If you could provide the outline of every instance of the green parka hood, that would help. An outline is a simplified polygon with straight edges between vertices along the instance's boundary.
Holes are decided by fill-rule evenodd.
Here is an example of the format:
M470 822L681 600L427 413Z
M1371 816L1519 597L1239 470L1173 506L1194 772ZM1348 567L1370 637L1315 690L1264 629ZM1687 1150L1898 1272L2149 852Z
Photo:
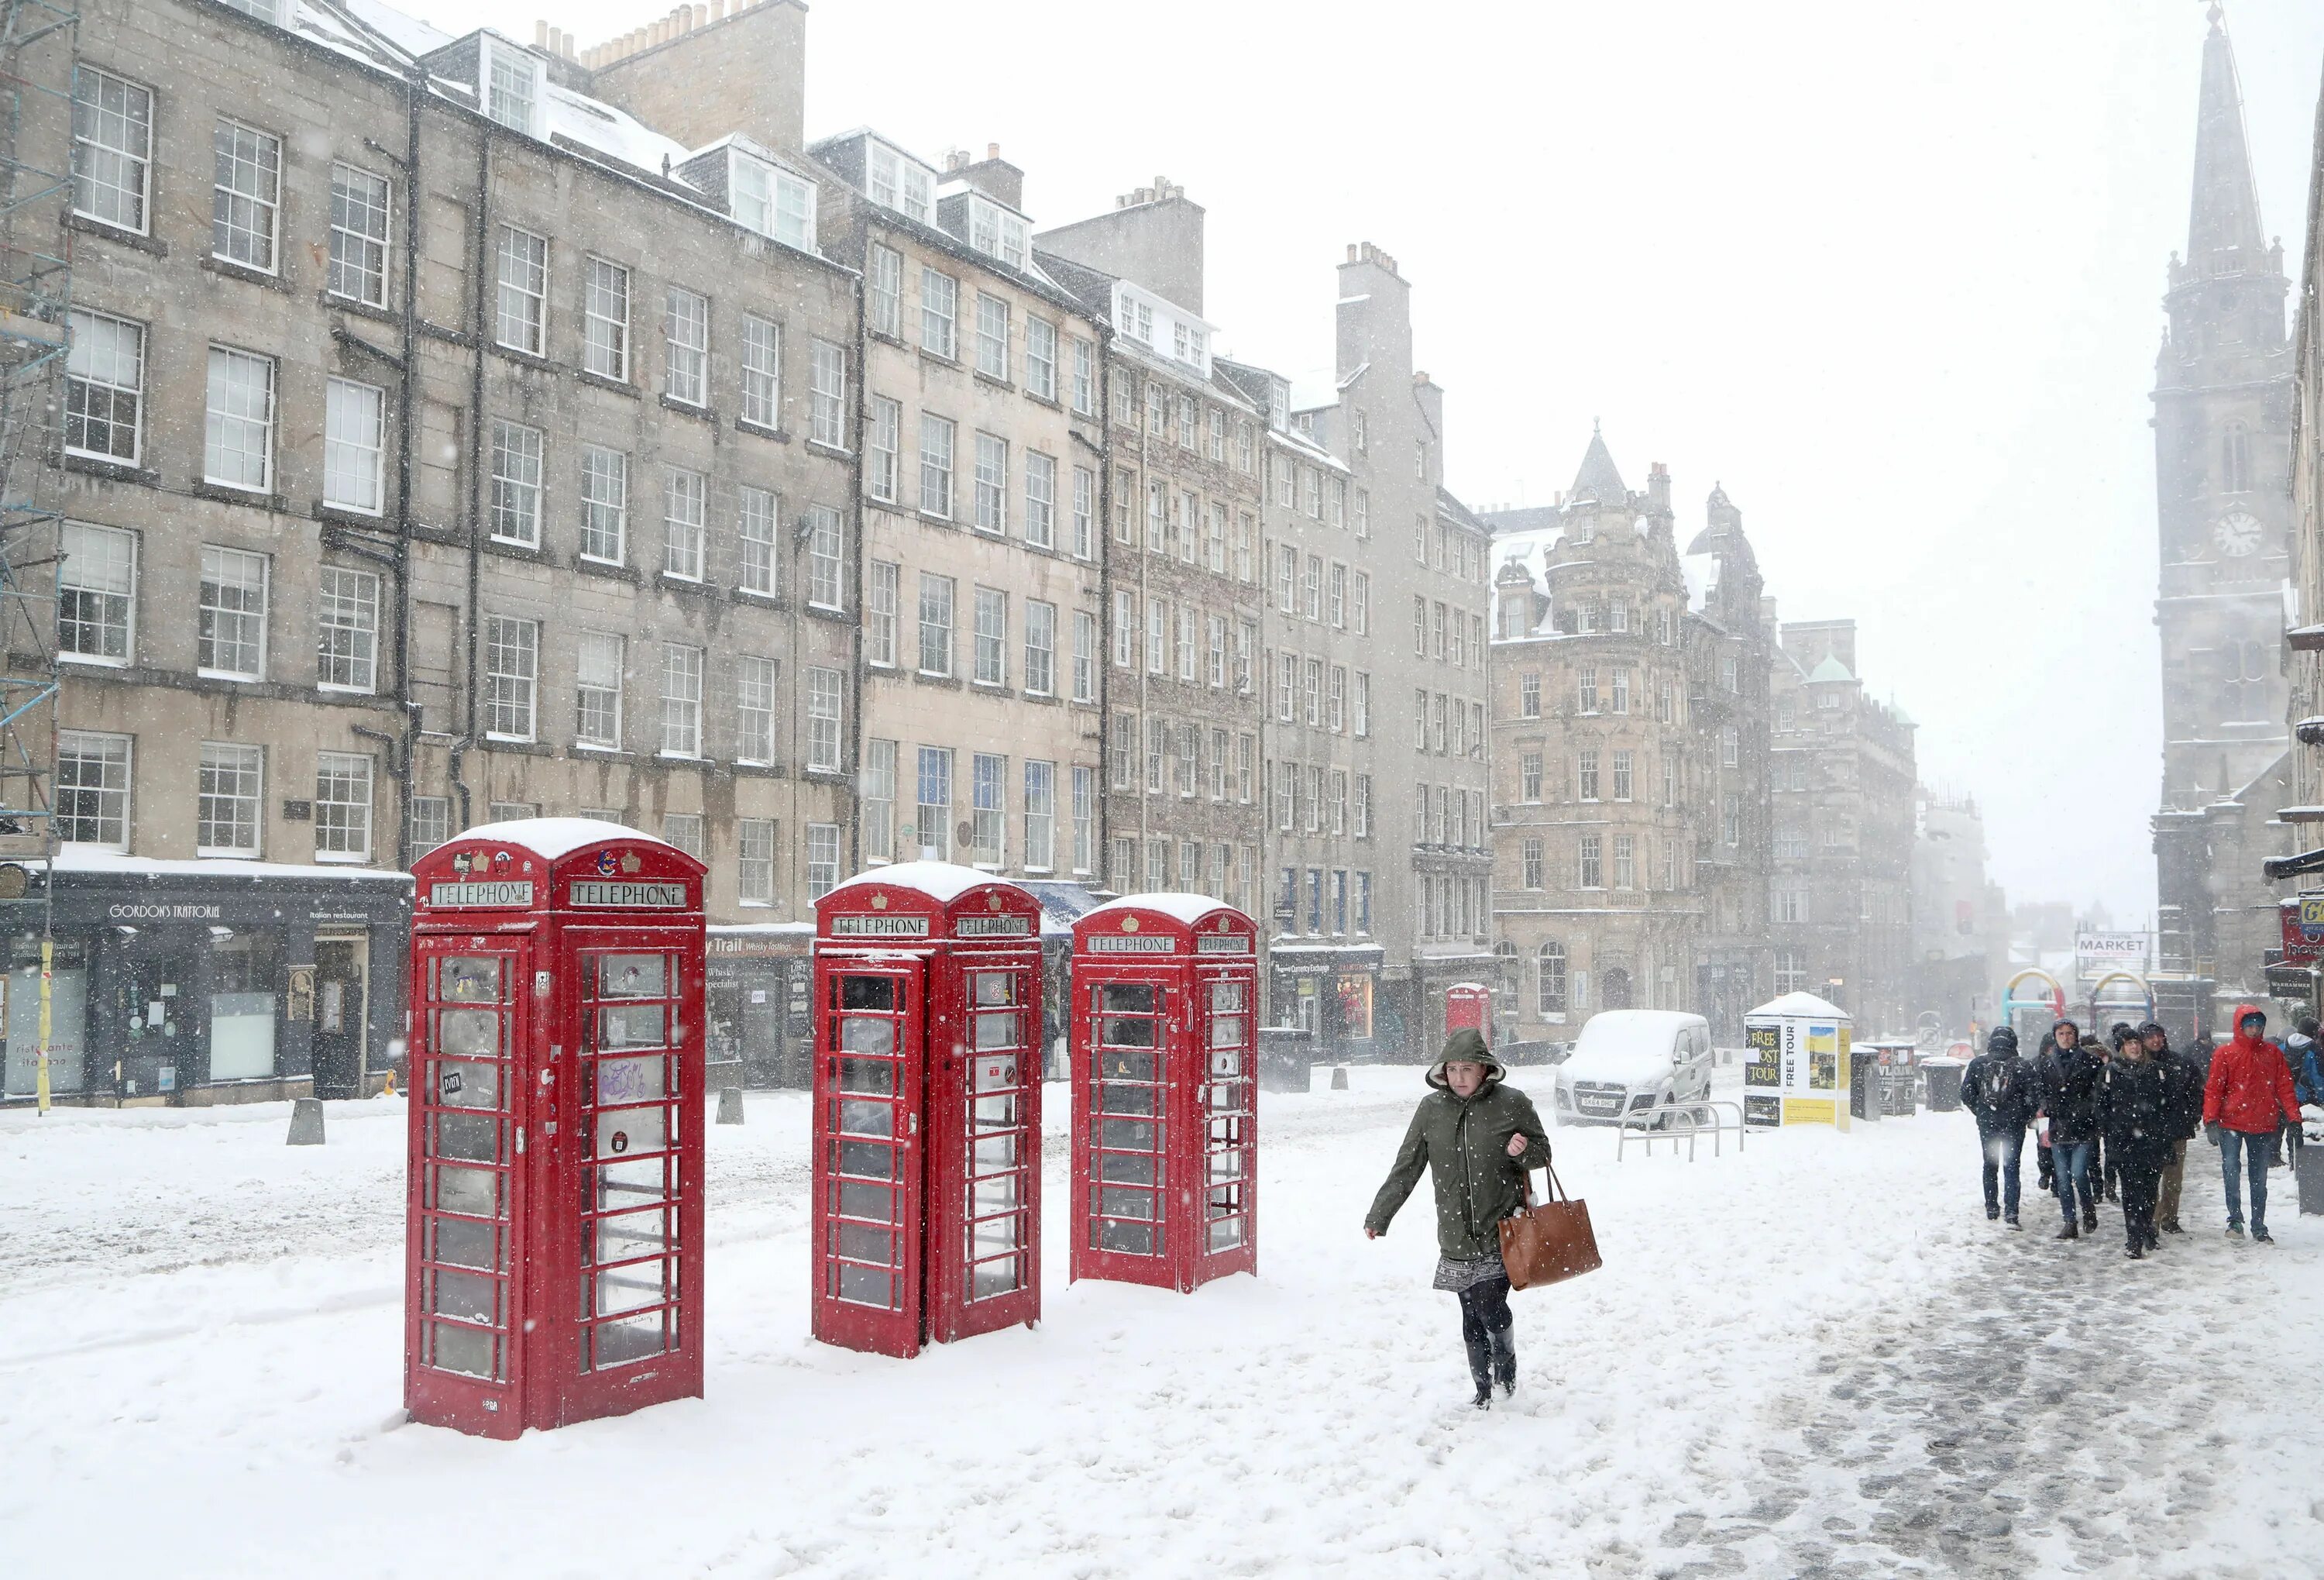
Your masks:
M1506 1077L1506 1071L1487 1046L1481 1033L1473 1028L1461 1028L1448 1036L1438 1061L1428 1069L1425 1078L1429 1086L1442 1090L1450 1090L1444 1067L1451 1062L1471 1062L1482 1065L1486 1072L1480 1094L1490 1090Z

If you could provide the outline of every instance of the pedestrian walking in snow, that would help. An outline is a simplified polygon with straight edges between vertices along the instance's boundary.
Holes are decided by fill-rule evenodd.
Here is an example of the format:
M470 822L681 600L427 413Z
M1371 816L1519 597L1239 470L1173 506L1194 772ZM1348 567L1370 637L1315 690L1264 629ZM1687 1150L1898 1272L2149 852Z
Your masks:
M2118 1163L2105 1135L2101 1133L2095 1144L2093 1171L2101 1179L2103 1199L2109 1203L2120 1203ZM2109 1029L2106 1038L2098 1043L2096 1051L2109 1067L2121 1058L2120 1050L2124 1037L2133 1031L2128 1022L2117 1021Z
M2311 1014L2298 1019L2292 1034L2283 1039L2282 1053L2293 1080L2296 1102L2304 1104L2316 1100L2309 1095L2306 1085L2318 1056L2319 1020ZM2303 1132L2296 1112L2285 1124L2281 1139L2292 1172L2296 1176L2302 1160Z
M1425 1169L1432 1177L1440 1259L1433 1286L1459 1297L1462 1335L1479 1409L1489 1409L1496 1381L1507 1396L1516 1390L1516 1363L1509 1281L1500 1256L1499 1224L1525 1207L1526 1169L1549 1166L1551 1147L1533 1103L1525 1094L1504 1085L1505 1071L1475 1029L1463 1028L1448 1036L1441 1060L1425 1074L1431 1092L1421 1100L1388 1176L1375 1197L1364 1224L1368 1239L1382 1236Z
M2097 1228L2096 1187L2091 1167L2098 1137L2098 1089L2103 1064L2095 1050L2080 1039L2077 1023L2062 1018L2052 1026L2048 1053L2037 1067L2042 1114L2048 1119L2054 1183L2064 1219L2059 1239L2071 1240Z
M2239 1006L2235 1013L2235 1036L2213 1056L2206 1087L2202 1118L2209 1139L2220 1149L2228 1221L2227 1236L2239 1240L2244 1236L2244 1214L2237 1177L2247 1172L2251 1198L2251 1239L2261 1243L2273 1243L2264 1223L2269 1156L2279 1130L2286 1118L2298 1123L2298 1100L2281 1051L2264 1038L2265 1017L2254 1007Z
M2179 1216L2187 1144L2200 1130L2203 1102L2202 1070L2190 1057L2169 1047L2167 1031L2159 1022L2150 1021L2140 1028L2142 1040L2149 1055L2163 1071L2166 1094L2166 1132L2171 1141L2159 1181L2156 1218L2158 1231L2166 1234L2183 1234Z
M1963 1076L1960 1100L1977 1117L1982 1160L1982 1184L1986 1214L1989 1221L2005 1216L2009 1228L2020 1228L2020 1178L2024 1133L2038 1104L2034 1068L2020 1054L2015 1032L2006 1026L1996 1028L1989 1037L1987 1051L1971 1060Z
M2170 1095L2166 1072L2148 1052L2139 1033L2126 1025L2116 1029L2113 1039L2115 1056L2104 1069L2099 1090L2099 1121L2107 1153L2118 1170L2126 1230L2126 1256L2136 1260L2161 1244L2155 1224L2157 1187L2169 1144Z

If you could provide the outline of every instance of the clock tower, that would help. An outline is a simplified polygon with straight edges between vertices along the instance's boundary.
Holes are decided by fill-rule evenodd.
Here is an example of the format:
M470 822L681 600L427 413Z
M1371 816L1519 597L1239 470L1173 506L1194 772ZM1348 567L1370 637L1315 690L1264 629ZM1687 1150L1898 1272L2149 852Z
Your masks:
M2161 572L2157 613L2163 670L2163 781L2155 831L2164 965L2229 984L2261 980L2242 913L2274 905L2237 825L2247 812L2268 818L2279 803L2269 783L2286 772L2288 684L2283 667L2284 590L2290 569L2293 360L2284 328L2288 291L2281 245L2264 235L2232 45L2214 4L2202 65L2188 252L2171 262L2154 399Z

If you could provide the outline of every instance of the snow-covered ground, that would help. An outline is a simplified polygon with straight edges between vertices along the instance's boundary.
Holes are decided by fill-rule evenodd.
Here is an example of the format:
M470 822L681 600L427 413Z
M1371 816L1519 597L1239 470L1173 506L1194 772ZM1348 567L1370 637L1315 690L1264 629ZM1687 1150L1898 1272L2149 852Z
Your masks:
M823 1347L807 1338L806 1099L754 1094L743 1128L711 1127L706 1398L500 1445L404 1423L400 1408L402 1104L332 1104L327 1148L285 1148L286 1107L0 1115L0 1566L8 1575L2130 1575L2273 1577L2324 1570L2323 1221L2295 1217L2289 1178L2275 1175L2273 1250L2224 1243L2215 1152L2197 1143L2184 1215L2192 1233L2144 1264L2124 1261L2111 1208L2095 1242L2053 1243L2054 1208L2030 1194L2023 1234L1983 1221L1969 1118L1931 1114L1858 1132L1755 1134L1743 1155L1615 1160L1610 1132L1560 1130L1561 1176L1591 1206L1608 1266L1563 1288L1517 1294L1521 1392L1487 1416L1470 1411L1452 1298L1434 1293L1425 1183L1383 1243L1366 1243L1359 1223L1422 1087L1415 1069L1356 1070L1353 1090L1263 1097L1259 1279L1230 1279L1189 1296L1064 1280L1064 1088L1050 1088L1045 1321L893 1362Z

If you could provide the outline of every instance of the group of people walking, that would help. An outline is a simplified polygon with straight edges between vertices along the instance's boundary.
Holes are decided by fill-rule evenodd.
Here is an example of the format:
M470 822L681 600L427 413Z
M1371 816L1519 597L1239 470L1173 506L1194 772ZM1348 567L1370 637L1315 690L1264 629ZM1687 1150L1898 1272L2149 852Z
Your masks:
M2072 1019L2057 1020L2032 1059L2022 1055L2015 1030L1997 1027L1963 1075L1961 1101L1977 1117L1983 1158L1982 1179L1987 1216L2020 1228L2020 1170L2026 1132L2035 1130L2043 1186L2054 1190L2063 1220L2057 1238L2071 1241L2097 1231L2099 1196L2122 1205L2127 1258L2139 1259L2162 1246L2162 1234L2183 1233L2179 1218L2187 1146L2200 1132L2220 1150L2229 1239L2246 1237L2242 1187L2249 1180L2251 1241L2273 1243L2265 1223L2267 1172L2284 1132L2297 1149L2301 1100L2324 1100L2313 1020L2303 1021L2293 1042L2302 1063L2298 1091L2282 1049L2265 1037L2265 1015L2248 1005L2236 1011L2233 1039L2214 1051L2172 1049L2161 1024L2115 1027L2108 1047L2092 1043Z

